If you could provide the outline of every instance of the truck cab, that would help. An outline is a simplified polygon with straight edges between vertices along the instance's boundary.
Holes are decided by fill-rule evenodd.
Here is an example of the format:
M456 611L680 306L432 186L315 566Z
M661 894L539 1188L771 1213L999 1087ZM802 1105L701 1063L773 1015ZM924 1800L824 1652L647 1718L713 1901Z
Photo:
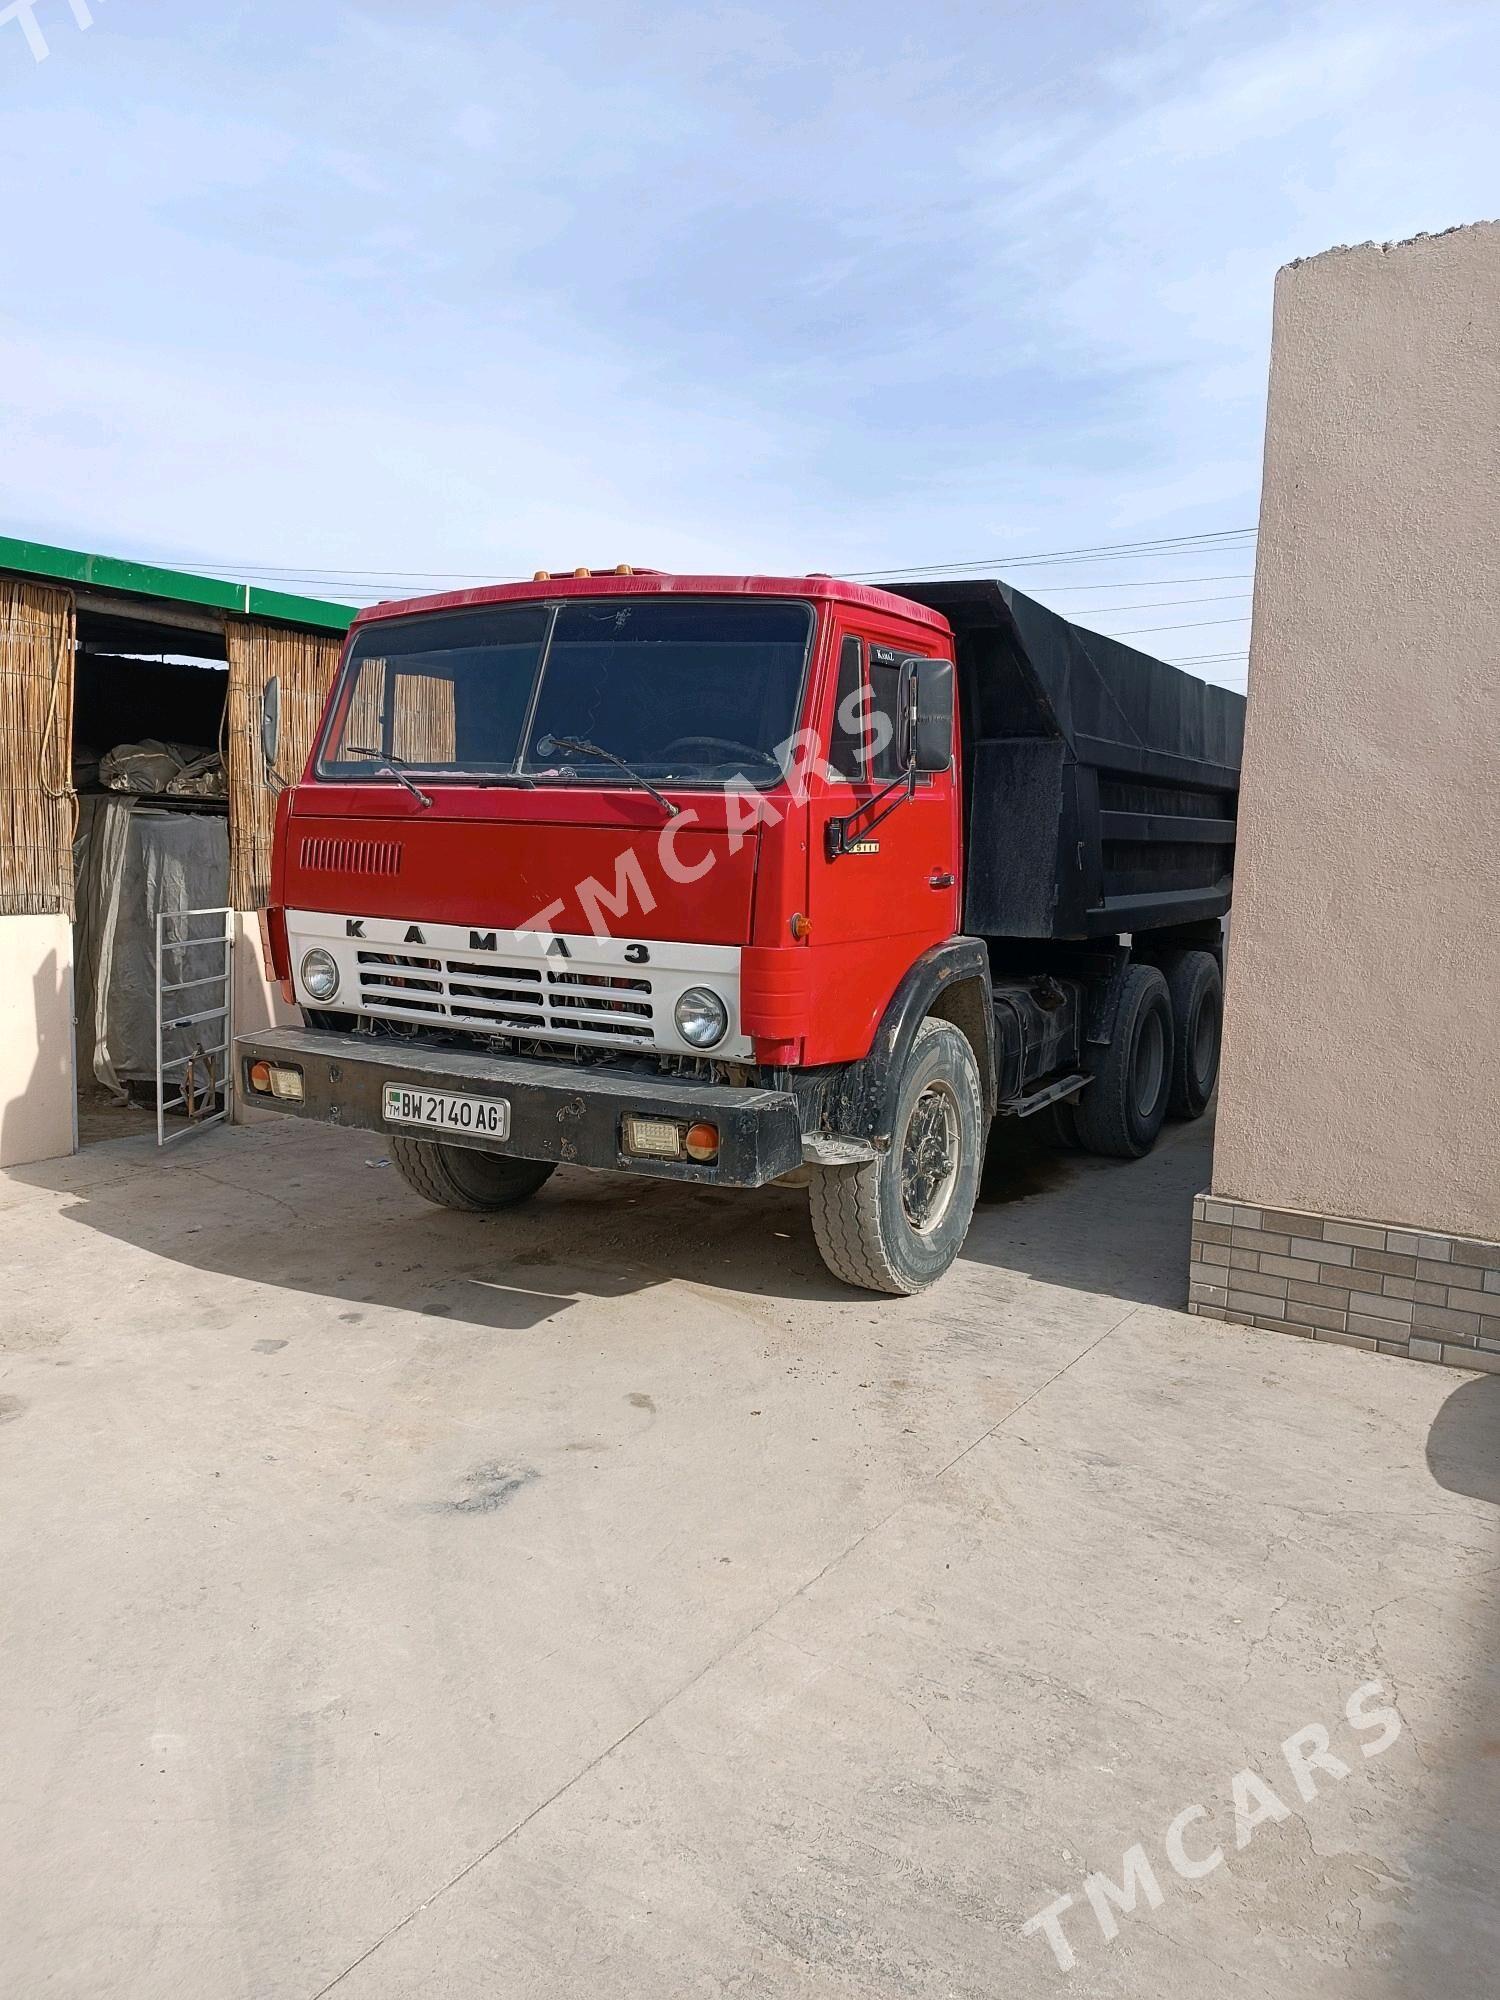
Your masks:
M280 796L266 937L271 972L304 1024L241 1040L236 1079L252 1102L387 1133L394 1161L423 1194L448 1206L488 1210L528 1196L562 1163L751 1188L805 1170L823 1256L846 1281L897 1293L931 1282L957 1255L972 1210L986 1134L997 1108L1064 1106L1092 1086L1083 1038L1097 951L1076 969L1041 947L1019 969L964 925L966 800L956 625L935 605L831 578L689 577L625 570L561 577L376 607L355 622L301 779ZM276 699L270 690L265 725L268 769L275 765Z

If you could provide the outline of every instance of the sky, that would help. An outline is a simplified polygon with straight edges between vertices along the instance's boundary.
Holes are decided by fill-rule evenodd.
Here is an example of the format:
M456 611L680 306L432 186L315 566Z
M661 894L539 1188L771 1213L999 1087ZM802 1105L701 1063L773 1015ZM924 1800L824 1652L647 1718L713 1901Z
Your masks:
M1492 1L1056 0L1056 4L599 4L106 0L0 1L0 533L206 569L356 602L471 579L627 561L680 571L863 574L972 563L1211 678L1243 686L1272 291L1277 266L1334 245L1439 230L1500 209L1500 9Z

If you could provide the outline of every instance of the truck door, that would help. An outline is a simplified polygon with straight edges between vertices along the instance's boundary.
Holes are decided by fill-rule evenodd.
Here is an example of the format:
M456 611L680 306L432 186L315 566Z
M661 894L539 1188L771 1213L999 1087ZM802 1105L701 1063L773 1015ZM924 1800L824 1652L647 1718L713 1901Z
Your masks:
M902 662L919 648L845 630L837 636L836 666L825 699L820 733L834 778L821 783L810 801L809 905L814 996L807 1062L853 1060L866 1053L878 1022L904 973L924 950L954 934L958 926L959 819L956 762L946 773L920 775L912 798L904 800L899 789L880 803L880 794L904 775L898 699ZM847 853L831 859L826 827L874 803L874 812L895 808Z

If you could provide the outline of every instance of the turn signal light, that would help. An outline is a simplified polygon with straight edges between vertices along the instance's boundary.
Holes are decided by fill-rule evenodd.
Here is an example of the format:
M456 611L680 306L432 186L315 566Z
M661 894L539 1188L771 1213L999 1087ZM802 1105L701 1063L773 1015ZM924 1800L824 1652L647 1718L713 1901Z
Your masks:
M693 1124L687 1131L684 1142L684 1149L690 1158L701 1163L708 1163L717 1159L720 1148L720 1135L717 1127L711 1123L702 1122Z
M264 973L268 983L281 985L289 999L291 966L285 907L266 907L258 911Z
M248 1084L253 1093L289 1102L302 1102L305 1098L304 1073L296 1066L269 1063L263 1059L251 1063L248 1070Z

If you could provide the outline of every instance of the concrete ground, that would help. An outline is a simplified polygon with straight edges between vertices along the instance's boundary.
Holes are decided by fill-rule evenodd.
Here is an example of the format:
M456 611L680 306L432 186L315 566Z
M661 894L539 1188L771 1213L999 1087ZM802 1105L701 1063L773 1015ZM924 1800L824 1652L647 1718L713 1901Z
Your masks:
M1183 1316L1189 1196L1207 1180L1207 1131L1180 1128L1142 1164L1001 1161L957 1272L915 1303L854 1296L823 1274L796 1191L733 1196L567 1173L528 1209L494 1220L431 1212L406 1190L372 1137L276 1125L207 1134L163 1160L135 1139L0 1179L0 1576L3 1580L0 1986L8 1995L220 2000L715 1996L978 2000L1050 1995L1463 1996L1493 1993L1500 1950L1500 1382ZM1129 1914L1088 1898L1137 1842L1154 1874ZM1396 1741L1350 1727L1345 1702L1377 1680L1400 1712ZM1320 1724L1339 1763L1293 1783L1281 1741ZM1063 1895L1071 1974L1027 1921ZM1219 1866L1184 1881L1167 1860L1174 1821L1190 1860Z

